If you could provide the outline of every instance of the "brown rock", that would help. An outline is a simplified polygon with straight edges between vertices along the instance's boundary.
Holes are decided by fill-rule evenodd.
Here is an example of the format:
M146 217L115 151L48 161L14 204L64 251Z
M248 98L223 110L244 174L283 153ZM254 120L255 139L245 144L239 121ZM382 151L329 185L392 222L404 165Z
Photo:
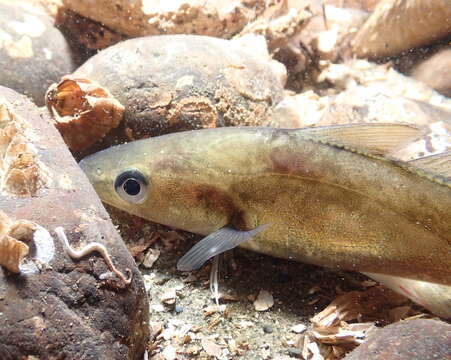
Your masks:
M129 36L122 34L110 29L101 23L82 16L75 12L63 7L59 8L55 18L55 22L64 35L76 44L76 46L81 48L81 52L80 57L83 58L87 55L94 55L96 50L100 50L129 38Z
M14 274L0 267L0 358L6 360L26 358L30 353L41 359L142 359L148 336L148 304L141 276L128 252L96 195L64 144L58 133L26 98L6 88L0 87L0 105L4 108L2 126L17 122L22 147L17 150L33 150L31 162L35 164L38 178L42 180L32 194L18 195L1 188L0 207L12 221L22 220L34 223L38 228L33 234L33 239L27 242L31 253L25 257L25 263L19 266L20 273ZM102 274L108 270L103 259L95 254L88 254L78 261L69 257L52 230L59 226L63 227L73 248L80 248L95 241L105 246L115 266L121 270L131 269L133 276L131 284L127 285L110 277L104 282ZM23 229L16 227L9 235L23 242ZM0 149L0 158L4 161L9 159L3 145Z
M436 0L432 1L414 0L382 0L377 5L375 10L353 40L353 48L356 55L360 57L373 58L378 58L390 56L395 56L406 50L411 48L429 44L433 42L449 35L451 31L451 3L447 0Z
M52 19L40 8L21 1L7 3L0 1L0 84L11 88L32 98L37 105L43 105L45 92L49 85L57 80L63 75L71 72L74 68L70 49L62 34L54 27Z
M137 36L168 34L195 34L222 37L229 37L238 32L250 21L263 10L267 2L263 0L247 0L243 1L225 0L211 0L207 2L200 0L154 1L147 1L131 2L127 0L99 0L95 2L96 6L89 0L63 0L63 4L70 9L86 17L99 22L120 33L136 37Z
M346 360L406 360L419 359L424 360L447 359L451 359L451 325L437 320L429 319L415 319L417 320L403 321L389 325L370 334L366 342L365 342L345 357Z

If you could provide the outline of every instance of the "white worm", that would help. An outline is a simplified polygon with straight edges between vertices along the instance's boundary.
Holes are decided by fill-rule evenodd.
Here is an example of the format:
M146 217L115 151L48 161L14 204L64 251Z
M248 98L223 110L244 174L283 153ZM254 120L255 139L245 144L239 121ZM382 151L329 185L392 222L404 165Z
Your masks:
M115 274L128 286L131 282L132 278L132 274L131 270L127 268L126 271L130 277L126 278L125 275L114 266L106 248L103 244L96 242L92 242L86 245L80 250L76 250L71 247L69 243L63 228L61 227L55 228L55 232L62 243L65 249L69 256L73 259L79 259L86 255L96 251L102 256L109 269Z

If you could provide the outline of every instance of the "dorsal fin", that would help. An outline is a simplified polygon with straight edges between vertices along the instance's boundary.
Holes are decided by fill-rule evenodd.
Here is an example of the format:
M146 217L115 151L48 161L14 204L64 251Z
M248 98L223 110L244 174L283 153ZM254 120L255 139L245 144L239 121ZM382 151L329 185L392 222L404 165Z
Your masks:
M410 161L408 162L412 165L423 170L439 175L446 177L451 178L451 150L443 153L424 157Z
M373 153L383 155L387 155L399 149L403 146L411 142L416 140L422 136L423 131L417 127L405 124L397 124L387 123L383 124L370 123L366 124L360 124L338 125L300 129L303 133L311 135L312 137L326 141L332 144L339 144L358 149L367 150Z

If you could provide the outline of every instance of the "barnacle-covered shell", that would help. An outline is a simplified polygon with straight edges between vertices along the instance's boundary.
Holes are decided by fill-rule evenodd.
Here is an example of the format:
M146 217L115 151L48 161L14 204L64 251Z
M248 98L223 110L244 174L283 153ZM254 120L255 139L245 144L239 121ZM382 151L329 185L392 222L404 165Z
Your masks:
M25 121L20 117L13 113L6 104L0 104L0 192L23 197L35 196L39 189L46 185L48 181L44 167L38 158L36 149L31 143L31 135Z
M32 223L25 221L13 221L4 213L0 210L0 266L3 266L12 272L19 273L20 271L19 266L24 257L29 253L29 246L20 240L28 240L35 227Z
M67 42L61 33L53 26L53 22L43 9L26 1L0 1L0 83L32 98L37 105L44 105L44 98L45 92L49 85L58 80L61 76L71 72L74 68L71 52Z
M11 271L11 272L18 273L20 272L19 265L23 259L29 252L29 247L22 242L17 240L10 236L6 236L0 239L0 265Z
M81 150L91 145L106 135L112 129L118 126L123 117L124 107L111 95L109 91L92 80L66 76L57 84L53 84L46 93L46 104L53 118L55 125L62 135L69 148L73 150Z

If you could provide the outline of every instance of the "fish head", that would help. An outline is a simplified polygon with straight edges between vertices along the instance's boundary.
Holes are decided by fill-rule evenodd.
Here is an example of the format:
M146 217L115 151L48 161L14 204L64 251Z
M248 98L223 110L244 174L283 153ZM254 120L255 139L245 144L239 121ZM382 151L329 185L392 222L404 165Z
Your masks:
M145 160L145 153L139 154L136 146L127 146L130 144L124 144L113 147L88 156L80 161L79 165L87 176L102 201L108 204L128 212L136 214L142 206L152 201L152 190L155 180L151 178L151 170Z
M206 197L215 199L218 203L227 205L227 201L222 199L223 193L213 185L207 185L205 179L206 175L201 161L195 159L197 155L185 149L195 149L197 146L182 146L187 141L193 141L189 137L165 135L164 136L136 141L112 147L89 156L81 160L79 164L103 202L137 216L162 224L201 234L207 234L226 224L228 220L227 206L216 207L211 204L206 204Z

